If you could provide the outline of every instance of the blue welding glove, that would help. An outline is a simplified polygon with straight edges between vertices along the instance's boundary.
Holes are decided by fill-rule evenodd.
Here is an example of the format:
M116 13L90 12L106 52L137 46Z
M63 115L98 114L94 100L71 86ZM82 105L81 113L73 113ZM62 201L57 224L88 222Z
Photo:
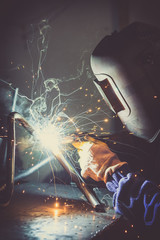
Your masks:
M81 169L81 175L85 178L90 177L96 181L104 181L106 184L108 176L113 174L116 170L120 168L123 165L128 163L124 162L121 162L116 154L111 151L106 143L100 141L88 136L87 139L88 141L83 142L76 148L78 148L79 156L79 161Z

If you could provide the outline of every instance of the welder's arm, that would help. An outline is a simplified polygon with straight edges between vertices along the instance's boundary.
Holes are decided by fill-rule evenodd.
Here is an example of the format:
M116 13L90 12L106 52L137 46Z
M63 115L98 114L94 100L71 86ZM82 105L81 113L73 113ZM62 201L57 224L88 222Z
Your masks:
M124 162L120 161L115 153L111 152L107 145L99 141L93 142L89 141L82 146L81 150L79 150L81 171L82 176L86 178L90 177L97 181L104 181L109 191L111 191L114 193L113 198L113 203L116 212L121 214L125 216L129 219L136 222L142 226L152 226L158 224L160 225L160 193L157 187L150 181L145 180L140 174L136 173L132 173L129 169L128 165Z

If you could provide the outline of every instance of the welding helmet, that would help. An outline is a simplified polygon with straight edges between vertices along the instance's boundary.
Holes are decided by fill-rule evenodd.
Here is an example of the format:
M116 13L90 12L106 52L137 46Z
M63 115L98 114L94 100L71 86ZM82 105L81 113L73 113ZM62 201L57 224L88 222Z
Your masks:
M91 67L96 78L94 82L108 105L118 115L122 122L128 129L131 132L135 135L151 142L155 139L160 131L160 31L158 28L142 23L135 22L118 32L116 32L109 36L106 36L98 45L93 52L91 59Z

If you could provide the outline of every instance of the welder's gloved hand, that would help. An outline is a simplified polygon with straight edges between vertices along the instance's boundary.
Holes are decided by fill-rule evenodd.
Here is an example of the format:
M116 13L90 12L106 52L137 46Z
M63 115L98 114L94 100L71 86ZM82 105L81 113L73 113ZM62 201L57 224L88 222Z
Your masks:
M88 138L86 142L82 142L82 144L78 146L79 157L80 155L79 161L81 169L81 175L85 178L90 177L96 181L104 181L106 184L108 176L113 174L116 170L122 166L123 165L128 163L124 162L121 162L116 154L112 152L109 148L106 143L100 141L90 137L86 137Z

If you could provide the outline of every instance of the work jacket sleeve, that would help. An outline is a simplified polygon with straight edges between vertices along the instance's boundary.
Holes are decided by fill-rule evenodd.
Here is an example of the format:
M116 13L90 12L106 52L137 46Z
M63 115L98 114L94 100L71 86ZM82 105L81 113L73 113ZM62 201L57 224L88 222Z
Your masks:
M145 227L149 228L155 226L160 226L160 192L157 186L152 182L147 180L139 173L131 173L127 165L124 165L111 176L108 180L106 185L109 191L113 191L113 204L116 212L120 214L125 216L133 222Z

